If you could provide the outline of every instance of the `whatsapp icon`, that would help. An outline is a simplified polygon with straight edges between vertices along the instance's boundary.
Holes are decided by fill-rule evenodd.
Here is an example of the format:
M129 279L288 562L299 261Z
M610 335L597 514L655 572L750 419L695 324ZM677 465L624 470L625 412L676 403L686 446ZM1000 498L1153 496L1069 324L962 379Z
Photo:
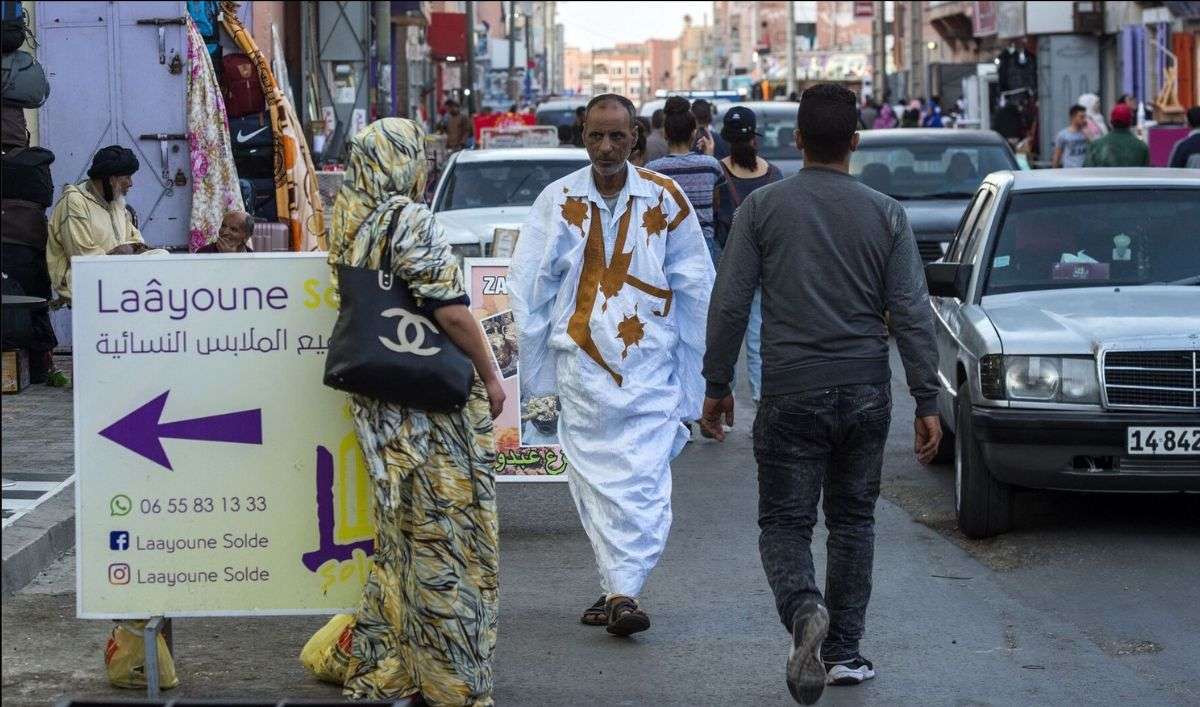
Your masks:
M110 505L110 514L115 517L128 515L132 509L132 500L127 496L123 494L119 494L111 498Z

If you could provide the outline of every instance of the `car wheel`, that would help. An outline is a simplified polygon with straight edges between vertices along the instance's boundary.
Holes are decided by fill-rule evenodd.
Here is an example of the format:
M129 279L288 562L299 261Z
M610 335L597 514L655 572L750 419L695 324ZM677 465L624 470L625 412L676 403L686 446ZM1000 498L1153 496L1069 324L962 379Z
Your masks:
M956 452L956 447L955 434L950 429L945 420L941 420L941 424L943 436L937 451L929 465L948 465L954 461Z
M955 452L955 501L958 525L961 531L970 538L986 538L1006 532L1011 528L1013 490L1009 485L995 479L987 468L973 433L970 399L968 386L964 383L958 394L957 433L954 446Z

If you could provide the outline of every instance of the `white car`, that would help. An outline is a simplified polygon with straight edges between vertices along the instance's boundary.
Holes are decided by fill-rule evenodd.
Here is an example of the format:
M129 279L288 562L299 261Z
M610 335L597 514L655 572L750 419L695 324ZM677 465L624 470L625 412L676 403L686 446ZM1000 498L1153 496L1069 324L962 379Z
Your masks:
M586 151L580 148L555 148L513 148L461 151L451 156L443 171L432 200L432 210L438 223L442 226L455 252L460 258L488 256L496 228L520 229L534 201L549 184L589 164Z

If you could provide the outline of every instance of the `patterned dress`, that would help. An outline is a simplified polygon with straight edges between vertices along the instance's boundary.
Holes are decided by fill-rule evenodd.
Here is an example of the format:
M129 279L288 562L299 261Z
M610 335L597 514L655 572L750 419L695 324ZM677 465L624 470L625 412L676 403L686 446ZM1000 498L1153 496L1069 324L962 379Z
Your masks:
M495 503L493 425L485 387L477 377L468 404L457 414L426 413L355 395L350 405L374 490L375 556L359 610L328 649L326 664L317 668L318 676L342 682L347 697L374 699L400 698L419 693L431 705L491 705L493 681L491 662L496 637L498 600L498 527ZM431 212L411 198L423 188L425 159L421 129L412 121L390 118L373 123L351 141L350 165L336 203L329 261L378 267L384 246L393 248L393 267L422 306L466 302L461 270ZM398 210L397 227L390 235L387 228Z

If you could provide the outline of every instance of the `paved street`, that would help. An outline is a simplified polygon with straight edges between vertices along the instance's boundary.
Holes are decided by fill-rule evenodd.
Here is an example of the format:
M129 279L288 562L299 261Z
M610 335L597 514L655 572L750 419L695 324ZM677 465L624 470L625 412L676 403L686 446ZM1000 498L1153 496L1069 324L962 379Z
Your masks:
M1020 497L1017 530L1005 537L975 544L953 532L951 470L922 468L912 460L908 424L893 424L879 518L875 589L863 652L875 661L880 677L862 687L830 689L823 703L964 705L1071 704L1185 705L1200 702L1200 619L1194 610L1200 567L1200 505L1195 498L1025 494ZM643 599L655 626L637 639L621 640L577 623L577 615L598 593L593 562L564 485L508 485L501 488L503 557L501 635L496 666L498 703L529 705L612 704L790 704L782 673L788 645L757 559L756 492L748 437L749 413L746 409L726 446L701 441L689 447L675 467L675 523L668 550ZM3 601L3 684L5 704L41 704L60 695L116 695L103 676L102 650L107 624L74 620L73 555L66 556L24 591ZM307 678L297 660L298 650L321 621L317 618L180 620L176 624L176 655L183 685L175 695L202 697L336 697L338 691ZM896 384L896 420L911 418L911 403ZM824 563L818 535L818 566Z
M3 516L5 521L35 505L47 493L56 489L74 473L72 388L55 388L40 384L30 386L17 395L5 395L3 407L3 427L12 435L6 437L2 450L3 476ZM72 373L70 356L58 356L56 364L70 377Z

